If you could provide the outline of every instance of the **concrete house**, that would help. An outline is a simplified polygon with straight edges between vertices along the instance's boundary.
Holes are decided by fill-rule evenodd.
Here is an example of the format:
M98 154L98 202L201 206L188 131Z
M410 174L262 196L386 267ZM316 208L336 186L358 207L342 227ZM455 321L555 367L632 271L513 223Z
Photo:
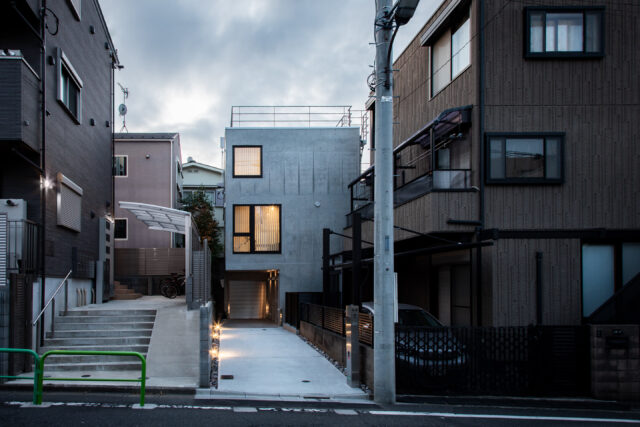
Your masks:
M70 273L68 302L70 307L102 300L102 289L109 289L112 263L106 236L112 231L109 219L113 212L112 166L113 72L119 66L118 57L98 2L93 0L75 1L52 0L47 3L47 13L43 21L38 0L19 0L0 3L0 261L0 291L3 295L0 322L0 347L34 348L35 332L29 325L63 278ZM63 307L65 294L61 292L56 297L58 307ZM8 331L9 318L14 329ZM44 316L48 325L51 315Z
M640 196L635 182L640 181L638 134L640 83L632 71L640 65L640 55L630 39L640 17L638 7L610 0L529 2L445 0L394 63L394 125L396 257L399 300L422 306L448 325L506 326L535 324L580 325L612 301L612 297L637 284L640 267ZM351 184L351 213L359 212L365 220L372 217L372 167ZM362 239L372 241L373 223L363 222ZM362 300L372 299L372 283L362 285ZM342 274L347 290L351 274ZM348 239L344 249L352 250Z
M226 199L225 255L226 265L224 293L226 314L233 319L269 319L278 322L284 310L286 292L309 291L322 291L322 229L326 227L337 230L342 228L349 201L347 185L358 175L360 140L358 127L314 127L304 128L262 127L241 128L229 127L225 131L226 147L225 195Z

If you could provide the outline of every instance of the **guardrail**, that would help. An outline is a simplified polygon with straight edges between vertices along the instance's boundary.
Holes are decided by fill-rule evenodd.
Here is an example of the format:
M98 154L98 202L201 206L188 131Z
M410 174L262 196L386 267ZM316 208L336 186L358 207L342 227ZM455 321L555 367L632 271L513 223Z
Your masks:
M140 407L144 406L146 381L146 360L143 355L137 352L117 351L91 351L69 350L52 350L43 354L38 363L40 375L38 381L38 405L42 402L43 383L44 375L44 363L47 357L54 354L61 355L96 355L119 356L133 356L138 357L141 361L141 375L140 379L102 378L47 378L48 381L96 381L119 382L141 382L140 399Z
M138 352L118 351L92 351L70 350L52 350L47 352L40 356L34 351L30 349L0 348L0 352L9 353L26 353L31 354L34 358L34 377L18 376L0 376L0 378L9 379L34 379L33 403L37 405L42 403L44 372L44 363L47 357L51 355L96 355L119 356L131 356L138 357L141 362L141 375L139 379L107 378L47 378L48 381L91 381L114 382L140 382L140 406L144 407L146 384L146 360L144 356Z
M4 348L0 348L0 353L24 353L31 354L34 358L34 377L18 376L9 376L1 375L0 378L5 379L34 379L33 402L35 404L40 404L42 399L41 398L41 391L39 392L38 385L38 381L42 376L42 372L40 369L40 363L39 365L40 358L36 352L30 349Z

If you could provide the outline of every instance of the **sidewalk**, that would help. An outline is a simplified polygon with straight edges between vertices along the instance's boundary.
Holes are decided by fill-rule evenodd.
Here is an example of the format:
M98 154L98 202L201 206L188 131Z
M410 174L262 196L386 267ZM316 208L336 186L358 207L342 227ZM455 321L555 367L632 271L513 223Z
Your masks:
M352 388L347 385L346 377L325 358L296 335L272 324L265 323L261 324L227 321L221 330L219 367L218 374L218 389L198 390L197 398L238 398L262 400L267 398L274 399L352 399L365 400L369 397L359 388Z
M147 390L194 391L198 385L199 365L198 351L199 341L199 310L187 311L184 296L171 300L162 296L145 296L135 300L116 300L101 304L93 304L72 309L73 310L118 310L157 309L156 316L147 355L147 381L146 386ZM45 391L51 387L61 388L96 389L112 387L138 389L141 384L134 382L82 381L51 381L44 378ZM87 375L91 378L113 378L136 379L140 377L140 371L81 371L47 372L45 362L45 375L55 378L81 378ZM5 383L9 385L23 384L28 385L33 384L33 380L16 380ZM23 376L33 376L32 372Z

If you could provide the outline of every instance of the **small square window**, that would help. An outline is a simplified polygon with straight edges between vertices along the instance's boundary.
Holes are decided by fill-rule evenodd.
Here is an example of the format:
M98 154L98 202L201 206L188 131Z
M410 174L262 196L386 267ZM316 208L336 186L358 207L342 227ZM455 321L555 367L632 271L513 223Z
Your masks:
M262 177L262 146L233 146L233 178L242 177Z
M587 8L571 7L556 7L546 8L530 7L525 9L525 57L604 57L604 42L603 38L604 12L604 7Z
M115 155L113 161L113 176L120 177L128 177L128 155Z
M563 135L559 134L537 135L527 135L521 134L509 135L496 134L487 136L487 164L488 172L487 183L561 183L563 178L562 169Z
M115 220L114 229L114 239L119 240L128 240L128 218L120 218Z

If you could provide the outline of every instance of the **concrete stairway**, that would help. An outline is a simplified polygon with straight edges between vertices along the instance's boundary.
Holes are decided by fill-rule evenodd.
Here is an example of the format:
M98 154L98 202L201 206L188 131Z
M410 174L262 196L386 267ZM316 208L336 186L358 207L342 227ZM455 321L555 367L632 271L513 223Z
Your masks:
M129 300L141 298L142 294L136 292L132 289L128 288L126 285L122 284L118 281L114 281L114 296L110 299L115 300Z
M67 315L56 318L54 334L48 333L41 351L58 350L134 351L141 353L146 357L157 310L140 310L87 310L69 311ZM136 370L140 369L140 360L134 356L118 356L55 355L47 357L45 364L45 372L58 371L93 371Z

